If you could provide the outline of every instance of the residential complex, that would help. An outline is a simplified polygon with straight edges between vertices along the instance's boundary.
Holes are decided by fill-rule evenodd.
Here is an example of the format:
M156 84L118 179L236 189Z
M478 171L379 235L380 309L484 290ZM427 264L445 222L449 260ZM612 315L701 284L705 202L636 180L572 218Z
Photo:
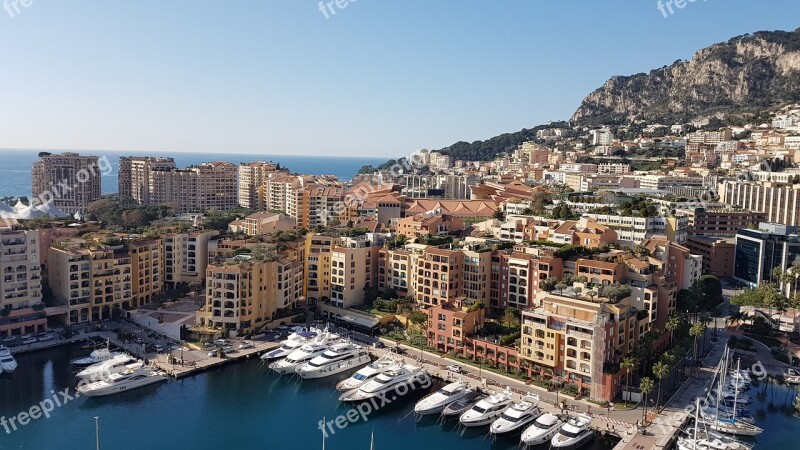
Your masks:
M31 174L33 199L50 204L66 214L85 213L87 207L90 203L99 199L101 194L101 174L100 159L96 156L82 156L76 153L67 152L60 154L41 154L40 158L32 166Z

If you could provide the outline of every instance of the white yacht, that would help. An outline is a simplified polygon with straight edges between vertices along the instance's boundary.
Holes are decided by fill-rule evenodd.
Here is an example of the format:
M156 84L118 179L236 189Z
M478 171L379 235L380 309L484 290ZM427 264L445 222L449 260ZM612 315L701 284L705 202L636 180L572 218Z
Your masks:
M461 399L453 402L444 407L441 413L442 417L446 418L459 416L471 408L480 401L487 397L478 390L468 390Z
M435 392L423 398L416 403L414 409L415 414L420 415L435 414L440 413L449 405L464 398L472 392L460 378L458 381L446 385Z
M513 403L490 425L490 433L494 435L506 434L521 431L527 425L538 418L542 413L538 406L540 399L538 395L534 394L527 394L518 402Z
M17 369L18 365L15 359L10 352L10 350L4 346L0 346L0 368L0 372L4 372L9 373L13 372Z
M551 440L551 449L573 450L578 448L592 440L594 437L594 432L590 427L591 421L591 417L585 414L579 414L572 417L563 425L555 436Z
M358 388L387 370L398 363L390 352L386 352L385 354L373 362L355 372L352 376L338 383L336 389L341 392L346 392Z
M102 362L106 361L116 356L122 355L122 353L115 352L111 352L108 348L100 348L102 349L94 350L88 357L79 358L72 361L71 360L72 364L79 366L88 366Z
M511 402L512 392L507 388L505 391L494 393L488 397L476 403L473 407L462 414L459 419L460 423L467 427L476 427L488 425L501 415L506 408Z
M94 364L77 373L77 377L88 380L100 380L113 373L116 373L125 370L128 365L136 362L136 359L127 354L121 354L102 362Z
M286 357L292 352L300 348L305 344L310 342L319 334L313 329L306 331L295 332L288 336L285 340L281 341L281 346L266 353L261 356L261 360L270 361Z
M77 391L82 395L87 396L103 396L110 395L134 389L159 382L165 381L167 377L165 373L159 370L145 366L137 369L120 372L111 375L104 380L86 384L82 384L77 387Z
M527 446L533 446L543 444L549 442L559 431L563 423L556 415L549 413L545 413L538 417L533 424L523 431L521 439L521 443Z
M369 354L363 347L349 342L342 342L333 345L323 353L308 362L301 365L296 368L296 373L305 379L321 378L333 375L365 365L371 361Z
M303 364L324 353L331 345L328 334L324 334L319 336L312 341L301 346L300 348L293 351L283 359L271 362L268 367L273 370L282 375L287 374L293 374L298 367Z
M340 395L339 400L345 402L356 402L368 400L375 397L391 398L395 399L415 390L430 386L431 382L430 377L424 369L418 366L407 365L402 363L393 366L358 388L344 393Z

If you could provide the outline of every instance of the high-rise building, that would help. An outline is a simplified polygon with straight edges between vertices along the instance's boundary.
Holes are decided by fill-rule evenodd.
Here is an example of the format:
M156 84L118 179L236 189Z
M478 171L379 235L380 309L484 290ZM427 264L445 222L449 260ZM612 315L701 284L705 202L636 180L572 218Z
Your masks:
M138 205L168 205L173 207L179 212L204 212L211 209L226 210L238 207L238 171L236 165L221 161L205 163L185 169L177 169L172 158L142 157L127 157L120 160L119 182L120 196Z
M66 213L85 213L87 207L90 203L99 199L101 194L101 172L100 161L97 156L81 156L76 153L67 152L60 154L42 154L32 167L32 179L33 201L48 203Z
M128 310L134 308L132 301L132 276L131 257L124 246L112 247L103 246L99 248L90 247L85 240L63 241L56 246L50 247L48 258L48 282L56 300L67 307L67 317L70 324L78 324L110 319L114 317L114 311Z
M338 245L334 246L331 252L331 288L330 301L336 306L347 308L364 303L365 290L377 286L377 270L378 252L383 241L375 242L376 235L369 235L356 238L343 237Z
M118 186L120 199L124 202L129 202L139 205L147 205L151 204L151 192L153 191L151 175L153 171L167 171L174 170L176 166L173 158L153 157L135 157L121 157L118 174Z
M163 292L164 288L164 262L163 241L159 239L146 239L128 243L129 253L131 258L132 276L132 304L134 308L148 304L152 301L155 296Z
M11 230L2 230L0 234L0 270L2 274L0 281L0 290L3 296L0 300L0 308L8 314L0 318L0 337L13 335L17 336L45 331L47 323L45 312L33 308L42 301L38 237L37 231Z
M261 258L239 256L222 263L209 265L206 272L206 304L197 314L199 327L213 328L218 327L236 331L242 334L255 332L271 321L279 310L296 307L303 294L304 267L303 246L295 244L281 251L276 248L267 249Z
M773 223L760 223L757 230L745 229L739 230L736 236L736 246L734 268L734 277L739 280L753 287L764 281L773 281L773 269L787 270L800 260L800 237L797 233L797 227Z
M168 287L174 288L176 284L183 284L202 283L205 278L206 268L209 261L209 242L212 237L218 235L218 231L210 231L206 230L186 233L167 234L164 238L164 278Z
M260 161L256 162L242 163L238 166L239 186L238 194L239 198L239 204L241 207L255 209L258 207L258 188L266 182L270 177L278 172L279 168L277 164L269 162Z
M721 203L740 208L745 211L766 213L766 221L774 223L781 223L792 226L800 226L800 184L795 185L770 182L761 182L725 181L720 183L719 194Z

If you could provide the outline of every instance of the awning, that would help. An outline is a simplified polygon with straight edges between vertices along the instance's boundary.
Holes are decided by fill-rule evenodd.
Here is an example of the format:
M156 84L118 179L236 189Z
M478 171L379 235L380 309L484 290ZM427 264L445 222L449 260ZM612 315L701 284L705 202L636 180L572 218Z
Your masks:
M345 315L343 316L334 316L336 319L352 324L362 327L371 329L377 327L380 323L378 320L352 316L350 315Z

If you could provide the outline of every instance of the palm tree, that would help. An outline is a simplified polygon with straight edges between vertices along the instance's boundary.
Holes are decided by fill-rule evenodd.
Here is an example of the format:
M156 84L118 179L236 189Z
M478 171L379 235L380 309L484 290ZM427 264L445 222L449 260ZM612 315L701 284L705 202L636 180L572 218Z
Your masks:
M620 367L626 370L626 389L628 392L628 401L630 401L630 374L631 370L635 368L637 364L637 360L632 357L627 357L620 363Z
M674 314L670 315L665 325L666 330L671 333L670 340L670 347L674 346L675 331L680 327L681 323L680 317Z
M647 410L649 395L655 387L652 379L648 377L645 377L641 379L639 387L641 392L646 396L643 400L644 404L642 425L644 426L646 422Z
M656 408L658 410L660 403L660 394L662 383L664 378L668 376L670 372L670 368L664 361L659 361L653 365L652 371L654 376L659 380L658 387L657 395Z
M704 335L706 326L703 322L697 322L690 328L689 333L690 337L694 338L694 359L696 363L698 356L698 339Z

